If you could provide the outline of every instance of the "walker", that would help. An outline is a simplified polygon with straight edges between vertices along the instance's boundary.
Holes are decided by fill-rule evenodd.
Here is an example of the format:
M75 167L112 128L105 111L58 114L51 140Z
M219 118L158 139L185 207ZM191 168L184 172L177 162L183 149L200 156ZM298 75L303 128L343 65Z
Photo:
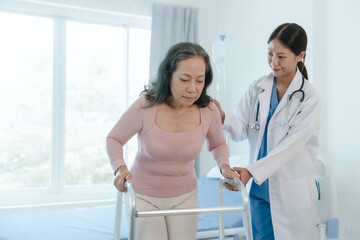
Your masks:
M153 217L158 216L181 215L188 215L210 213L215 213L219 214L219 240L225 240L224 225L224 213L231 212L243 212L243 220L246 238L248 240L253 240L251 222L250 207L248 194L245 187L239 180L222 178L219 182L218 194L219 198L219 206L215 207L197 208L172 209L158 210L136 210L135 192L130 181L125 181L125 187L129 191L125 194L129 194L130 209L129 214L129 233L128 240L132 240L135 239L135 227L136 223L135 219L139 217ZM243 205L241 206L223 206L223 183L227 183L237 188L242 195ZM121 220L121 215L123 200L123 193L118 190L117 195L116 211L115 220L115 225L114 240L120 240Z

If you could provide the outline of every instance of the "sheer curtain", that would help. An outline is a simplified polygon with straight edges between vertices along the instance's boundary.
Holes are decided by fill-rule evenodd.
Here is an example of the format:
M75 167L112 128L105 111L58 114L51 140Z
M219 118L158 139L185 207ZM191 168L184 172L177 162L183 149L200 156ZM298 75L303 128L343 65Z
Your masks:
M173 45L179 42L185 42L183 41L198 43L198 18L199 12L197 8L163 4L159 3L153 3L151 35L150 62L150 82L156 77L156 71L160 63L164 57L168 49Z

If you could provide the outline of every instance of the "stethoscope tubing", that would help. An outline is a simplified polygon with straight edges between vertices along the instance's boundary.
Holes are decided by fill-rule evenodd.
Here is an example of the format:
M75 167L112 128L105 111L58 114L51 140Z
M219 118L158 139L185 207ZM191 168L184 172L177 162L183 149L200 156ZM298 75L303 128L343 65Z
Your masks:
M291 93L289 99L290 102L292 97L295 93L302 93L302 98L301 96L300 102L301 104L304 100L305 96L305 92L303 90L304 83L305 81L304 76L302 76L302 82L301 87L297 90ZM258 130L260 129L259 118L260 103L258 100L257 108L256 112L255 121L252 125L251 128L255 129L253 130Z

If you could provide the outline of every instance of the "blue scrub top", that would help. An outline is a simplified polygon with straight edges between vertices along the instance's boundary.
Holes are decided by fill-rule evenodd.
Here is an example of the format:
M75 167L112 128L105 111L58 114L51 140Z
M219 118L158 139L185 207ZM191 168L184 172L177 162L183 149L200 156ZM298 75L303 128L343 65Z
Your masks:
M267 155L267 138L268 126L269 122L279 103L278 96L277 98L276 83L276 78L274 78L274 81L271 94L269 111L262 141L259 152L257 160L261 159ZM260 194L259 198L260 197L269 202L268 180L266 180L263 184L259 185L262 186L258 190L256 195Z
M250 199L251 207L252 223L254 240L270 240L274 239L270 208L269 191L268 184L268 180L267 180L260 185L259 185L254 182L253 183L250 190ZM270 104L269 111L262 141L259 152L257 160L261 159L267 155L267 140L268 124L279 103L277 95L276 86L276 78L274 78L274 81L270 100Z
M267 154L267 136L268 126L269 122L279 103L278 96L277 98L276 82L276 78L274 78L274 84L273 82L272 92L271 96L270 103L269 111L263 137L262 142L257 160L258 160L266 156Z

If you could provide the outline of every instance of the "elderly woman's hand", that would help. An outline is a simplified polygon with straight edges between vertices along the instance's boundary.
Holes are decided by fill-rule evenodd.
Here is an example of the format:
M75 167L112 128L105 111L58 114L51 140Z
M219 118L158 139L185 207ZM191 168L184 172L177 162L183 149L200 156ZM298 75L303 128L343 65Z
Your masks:
M115 173L114 184L117 189L122 192L127 192L127 190L124 185L126 180L130 180L132 179L132 175L128 170L126 166L127 165L122 165L117 169Z
M232 179L235 178L239 180L240 180L240 177L238 173L232 169L229 165L225 164L224 163L221 167L221 174L222 174L224 178ZM229 190L234 191L238 191L238 189L234 186L230 185L226 183L223 185Z

